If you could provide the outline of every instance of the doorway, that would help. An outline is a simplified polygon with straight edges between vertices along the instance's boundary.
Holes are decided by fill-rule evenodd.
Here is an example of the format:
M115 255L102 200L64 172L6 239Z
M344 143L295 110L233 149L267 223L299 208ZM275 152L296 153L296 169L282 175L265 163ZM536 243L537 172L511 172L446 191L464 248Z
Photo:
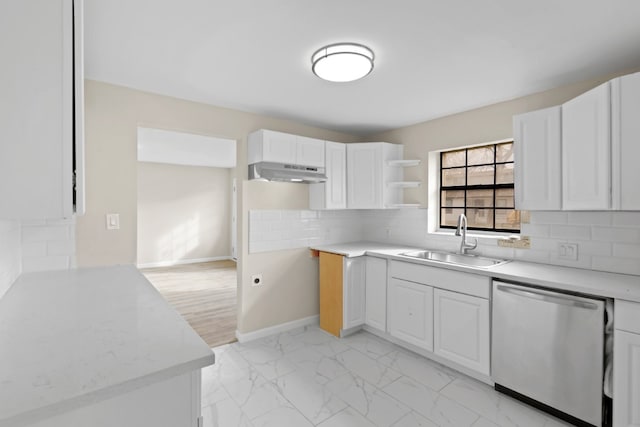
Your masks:
M235 220L235 141L156 129L138 128L137 215L137 264L143 274L204 340L211 347L234 341L237 319L237 281L235 251L235 235L232 231Z

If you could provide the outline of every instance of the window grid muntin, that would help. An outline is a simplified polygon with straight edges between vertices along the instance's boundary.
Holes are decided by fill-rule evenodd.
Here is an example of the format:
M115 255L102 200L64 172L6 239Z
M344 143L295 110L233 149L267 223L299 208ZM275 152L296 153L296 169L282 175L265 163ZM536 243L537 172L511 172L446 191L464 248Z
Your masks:
M512 207L496 207L496 190L501 189L514 189L514 182L508 183L497 184L497 166L501 165L514 164L514 161L502 162L497 161L497 153L499 145L508 144L513 144L513 141L485 145L481 147L493 147L493 163L486 163L469 165L468 160L468 155L469 149L474 149L480 147L473 147L464 149L465 155L465 162L464 166L453 166L443 167L443 156L448 152L462 151L460 149L440 152L440 165L439 218L440 228L447 229L455 229L455 226L447 225L443 225L443 209L463 209L466 216L468 209L487 210L491 209L493 217L493 227L475 227L469 226L468 229L473 230L497 232L520 232L519 228L515 229L505 228L496 228L496 211L504 210L515 211L515 199ZM493 184L466 185L468 181L468 173L469 167L478 167L481 166L489 166L493 167ZM468 194L469 190L481 190L488 189L493 190L493 207L487 208L471 206L468 205ZM464 179L465 185L450 186L443 186L444 178L444 171L454 169L464 169ZM443 191L464 191L464 206L442 206Z

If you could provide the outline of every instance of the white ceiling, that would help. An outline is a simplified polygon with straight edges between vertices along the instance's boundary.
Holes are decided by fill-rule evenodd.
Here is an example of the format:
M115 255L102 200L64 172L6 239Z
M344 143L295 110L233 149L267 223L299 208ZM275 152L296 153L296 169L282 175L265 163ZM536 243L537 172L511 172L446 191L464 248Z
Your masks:
M85 0L86 77L93 79L200 102L290 119L318 126L363 135L412 124L614 72L640 66L640 1L634 0L236 0ZM320 80L310 70L310 57L320 46L343 41L362 43L375 50L375 70L363 80L350 83L331 83Z

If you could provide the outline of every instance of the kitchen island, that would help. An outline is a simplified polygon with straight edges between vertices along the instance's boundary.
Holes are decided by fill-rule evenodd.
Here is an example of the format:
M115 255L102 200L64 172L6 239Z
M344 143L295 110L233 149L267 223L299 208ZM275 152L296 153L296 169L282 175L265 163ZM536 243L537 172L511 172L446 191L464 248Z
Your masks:
M172 308L134 266L114 266L109 267L23 274L0 301L0 426L21 426L46 427L92 425L196 427L200 414L200 369L215 362L213 352L180 315Z

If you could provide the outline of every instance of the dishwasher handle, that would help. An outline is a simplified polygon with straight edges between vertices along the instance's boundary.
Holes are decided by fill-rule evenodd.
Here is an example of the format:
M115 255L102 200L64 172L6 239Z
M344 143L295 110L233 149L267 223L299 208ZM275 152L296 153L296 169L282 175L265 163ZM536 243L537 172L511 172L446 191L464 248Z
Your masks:
M599 308L598 304L587 301L583 298L579 297L574 297L570 295L556 292L540 290L541 289L523 289L519 287L514 287L500 284L496 286L496 290L526 298L533 299L556 304L594 310Z

